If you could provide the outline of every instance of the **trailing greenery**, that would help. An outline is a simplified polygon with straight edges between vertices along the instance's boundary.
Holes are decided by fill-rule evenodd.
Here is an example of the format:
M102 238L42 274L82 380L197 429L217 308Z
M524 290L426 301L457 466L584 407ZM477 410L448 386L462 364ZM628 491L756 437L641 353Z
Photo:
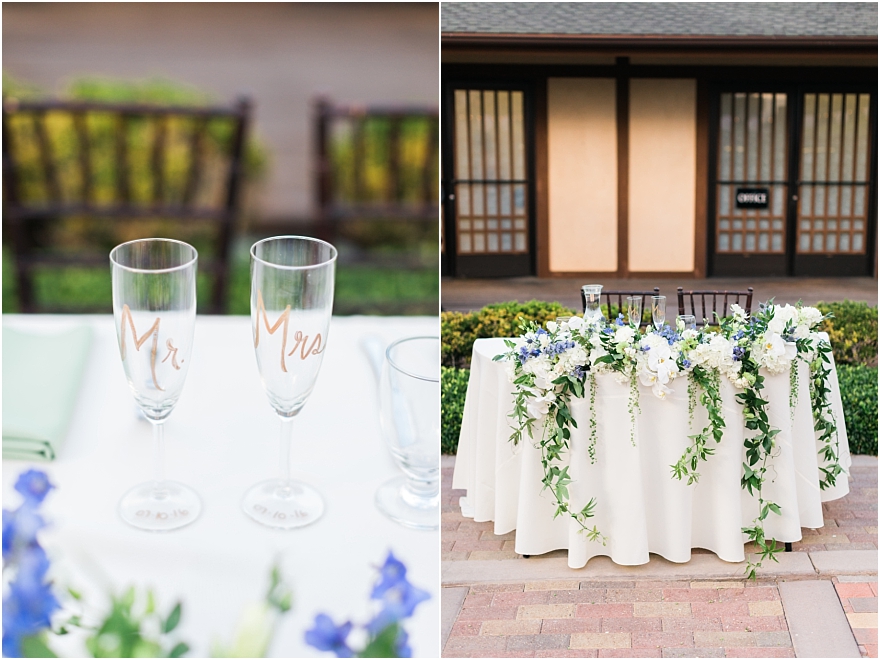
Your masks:
M697 399L708 413L708 423L699 433L689 436L692 442L677 463L672 466L673 476L679 480L687 478L687 485L698 483L700 475L697 471L699 462L707 460L709 456L714 454L715 449L707 444L710 438L717 444L721 441L725 424L722 413L722 404L720 392L720 377L718 373L698 365L690 372L688 384L689 410L689 420L692 425ZM701 392L697 398L697 389Z
M877 367L878 311L876 306L871 307L865 302L846 301L829 303L821 302L815 306L824 314L830 314L834 316L826 319L820 329L828 333L831 343L836 364L861 364Z
M828 395L832 392L828 380L831 373L831 346L821 341L816 348L816 354L810 365L810 386L811 404L814 420L814 429L820 434L819 441L824 444L819 453L823 458L825 464L819 468L823 476L819 481L820 489L824 490L836 485L836 479L844 471L839 463L839 438L836 421L831 408L831 401ZM795 362L792 370L797 366Z
M838 364L837 371L842 402L846 420L846 427L850 450L854 454L877 455L878 447L878 368L859 365Z
M464 405L468 380L470 374L469 370L441 367L441 453L455 455L457 449L463 415Z

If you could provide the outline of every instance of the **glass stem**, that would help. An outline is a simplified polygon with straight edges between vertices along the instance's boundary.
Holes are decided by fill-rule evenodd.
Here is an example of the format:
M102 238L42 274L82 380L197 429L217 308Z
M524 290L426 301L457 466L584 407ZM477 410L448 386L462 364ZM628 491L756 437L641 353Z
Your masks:
M285 493L289 493L290 489L291 473L290 464L292 435L293 417L285 417L281 416L280 447L281 477L282 488Z
M165 495L164 454L164 421L158 421L150 420L153 428L154 462L154 490L157 497L161 499Z

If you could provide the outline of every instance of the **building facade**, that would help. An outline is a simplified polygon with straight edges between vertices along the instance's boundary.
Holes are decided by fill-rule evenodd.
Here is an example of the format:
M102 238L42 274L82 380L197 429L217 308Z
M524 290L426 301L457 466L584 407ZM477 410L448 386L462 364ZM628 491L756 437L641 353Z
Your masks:
M613 275L617 277L796 276L876 275L877 206L877 5L873 3L457 3L441 5L443 194L443 273L460 277Z

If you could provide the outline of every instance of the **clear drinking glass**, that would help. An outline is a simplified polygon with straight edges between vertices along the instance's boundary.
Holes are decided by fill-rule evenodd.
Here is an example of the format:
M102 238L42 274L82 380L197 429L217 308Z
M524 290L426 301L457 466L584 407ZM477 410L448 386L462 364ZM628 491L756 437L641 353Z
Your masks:
M336 250L332 245L317 239L293 236L280 236L259 241L251 247L251 319L258 370L270 403L281 420L281 478L261 482L246 492L242 505L246 513L260 523L272 527L290 529L307 525L321 517L324 509L323 499L315 488L290 478L290 453L293 419L302 409L314 386L326 348L334 294Z
M133 487L125 494L119 504L120 516L129 524L144 530L165 531L182 527L194 521L202 511L198 494L186 485L164 479L164 424L180 397L190 362L196 313L196 290L197 250L185 243L168 239L152 238L128 242L114 248L110 253L114 318L125 375L136 402L152 425L154 442L154 481Z
M658 330L665 324L666 306L666 296L652 296L652 318L654 327Z
M696 319L694 315L679 315L677 318L677 325L679 330L682 331L688 329L697 330Z
M641 325L642 319L642 296L629 296L626 298L627 302L627 310L628 320L630 324L635 324L637 328Z
M392 455L404 474L385 483L376 492L375 501L378 509L393 520L406 526L421 529L437 529L439 525L439 457L437 448L440 441L440 341L438 337L413 337L394 342L387 348L380 386L380 421L384 436Z
M584 308L584 316L585 320L597 318L602 315L601 308L601 297L602 285L593 284L591 285L585 285L581 287L582 300Z

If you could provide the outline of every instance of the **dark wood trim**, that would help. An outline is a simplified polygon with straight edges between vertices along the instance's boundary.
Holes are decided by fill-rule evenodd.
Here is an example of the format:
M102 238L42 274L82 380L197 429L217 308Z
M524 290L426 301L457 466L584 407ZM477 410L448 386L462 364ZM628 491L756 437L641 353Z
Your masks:
M441 33L441 48L455 47L486 48L517 46L521 48L534 49L559 48L570 49L607 50L625 48L639 50L661 48L666 52L679 50L687 52L696 49L738 52L761 50L768 50L774 53L796 51L814 52L821 50L836 52L877 52L878 36L736 36L732 35L712 36L685 35L565 34L464 33Z
M695 207L694 256L694 276L698 278L706 278L707 268L707 253L709 249L707 231L709 219L708 210L708 191L709 147L710 133L709 128L710 120L709 91L705 82L697 79L696 86L696 138Z
M643 279L647 278L666 279L673 278L694 279L695 275L693 271L630 271L628 275L628 279ZM547 274L546 277L559 279L562 278L618 278L617 271L555 271Z
M546 277L550 274L549 257L549 155L548 81L546 77L534 81L533 95L534 101L534 170L533 174L534 186L535 236L536 272L539 277Z
M824 83L876 85L878 67L826 66L777 66L770 64L766 66L738 65L725 66L709 65L659 65L629 64L629 77L646 78L696 78L711 82L737 85L763 83L782 86L797 83ZM515 81L545 77L616 77L617 67L612 65L550 64L508 64L450 63L442 65L442 76L444 80L499 79Z
M617 276L623 278L627 277L629 273L628 262L628 199L629 165L629 99L630 95L629 58L618 58L616 70L616 82L615 86L616 98L617 165Z

